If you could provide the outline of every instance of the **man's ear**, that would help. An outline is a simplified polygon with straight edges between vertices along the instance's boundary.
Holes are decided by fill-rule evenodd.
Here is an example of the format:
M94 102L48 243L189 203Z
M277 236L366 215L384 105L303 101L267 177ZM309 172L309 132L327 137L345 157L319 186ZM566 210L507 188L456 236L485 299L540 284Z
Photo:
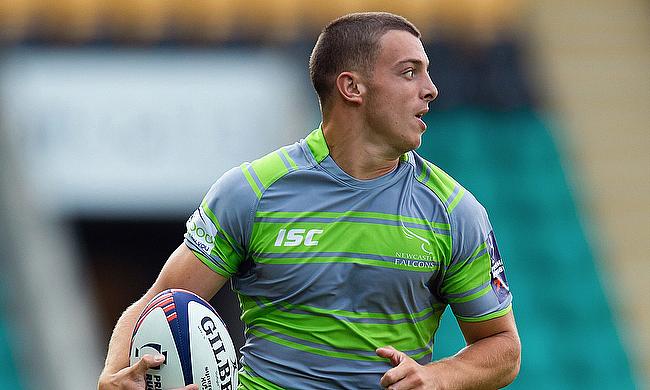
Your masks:
M336 85L339 95L347 102L357 104L361 104L366 94L367 88L359 74L355 72L341 72L336 79Z

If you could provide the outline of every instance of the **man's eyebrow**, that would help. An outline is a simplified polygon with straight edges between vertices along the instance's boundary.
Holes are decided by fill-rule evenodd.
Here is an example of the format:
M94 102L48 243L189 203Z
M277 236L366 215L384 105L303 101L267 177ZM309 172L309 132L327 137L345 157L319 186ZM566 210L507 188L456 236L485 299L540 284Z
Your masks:
M395 67L408 63L412 63L419 66L424 66L424 62L422 60L413 58L414 59L406 59L399 61L395 64ZM427 70L428 69L430 64L428 62L426 65Z

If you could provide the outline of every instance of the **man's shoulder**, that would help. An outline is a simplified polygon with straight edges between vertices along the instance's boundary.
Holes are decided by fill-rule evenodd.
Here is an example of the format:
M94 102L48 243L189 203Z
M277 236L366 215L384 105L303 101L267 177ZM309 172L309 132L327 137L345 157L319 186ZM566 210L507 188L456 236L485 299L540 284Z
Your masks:
M304 139L293 144L284 146L255 160L241 164L239 168L245 179L258 198L273 184L283 177L292 172L313 167L315 163L305 152Z
M309 166L310 162L306 156L301 145L302 141L290 145L284 146L264 156L250 162L245 162L238 166L232 168L219 177L213 184L203 200L202 207L218 215L219 219L230 220L245 219L253 215L266 189L282 177L291 172Z
M428 188L441 202L450 218L458 225L464 225L464 221L470 222L479 217L483 218L486 212L483 206L472 193L441 168L414 152L413 151L414 163L416 167L415 172L418 181Z
M453 247L452 254L453 259L465 258L475 250L477 246L485 240L491 228L487 212L483 206L471 192L466 189L442 169L413 152L415 159L419 181L433 192L443 205L448 216L451 229Z
M412 152L413 160L415 167L414 173L417 180L430 190L440 201L446 208L448 213L451 214L460 201L468 191L463 186L450 175L441 168L421 156L415 152Z

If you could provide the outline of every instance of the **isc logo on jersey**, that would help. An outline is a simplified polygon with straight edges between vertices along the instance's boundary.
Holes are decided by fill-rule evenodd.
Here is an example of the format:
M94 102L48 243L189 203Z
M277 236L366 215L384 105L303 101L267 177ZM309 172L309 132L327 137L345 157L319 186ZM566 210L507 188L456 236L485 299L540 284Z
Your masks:
M215 238L218 232L217 228L210 218L206 216L204 212L199 207L186 222L187 233L188 231L188 238L203 251L208 254L211 252L215 244Z
M320 229L280 229L276 238L274 246L278 247L282 246L287 247L293 247L302 245L307 246L317 246L319 242L317 237L322 234L324 230Z

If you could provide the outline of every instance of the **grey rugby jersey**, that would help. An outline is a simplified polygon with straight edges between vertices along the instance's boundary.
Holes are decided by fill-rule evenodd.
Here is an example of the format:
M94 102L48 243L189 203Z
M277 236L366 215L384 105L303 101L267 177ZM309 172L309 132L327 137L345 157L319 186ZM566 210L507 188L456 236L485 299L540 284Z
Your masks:
M461 321L482 321L505 315L511 309L511 296L492 229L485 210L470 193L439 168L412 152L405 154L394 171L376 179L358 180L344 173L331 158L320 127L303 140L227 172L214 184L199 207L187 222L186 245L212 270L232 280L232 286L239 296L246 335L239 378L241 389L377 389L382 375L391 367L387 360L376 356L374 349L391 344L424 365L431 361L434 336L444 309L449 305Z

